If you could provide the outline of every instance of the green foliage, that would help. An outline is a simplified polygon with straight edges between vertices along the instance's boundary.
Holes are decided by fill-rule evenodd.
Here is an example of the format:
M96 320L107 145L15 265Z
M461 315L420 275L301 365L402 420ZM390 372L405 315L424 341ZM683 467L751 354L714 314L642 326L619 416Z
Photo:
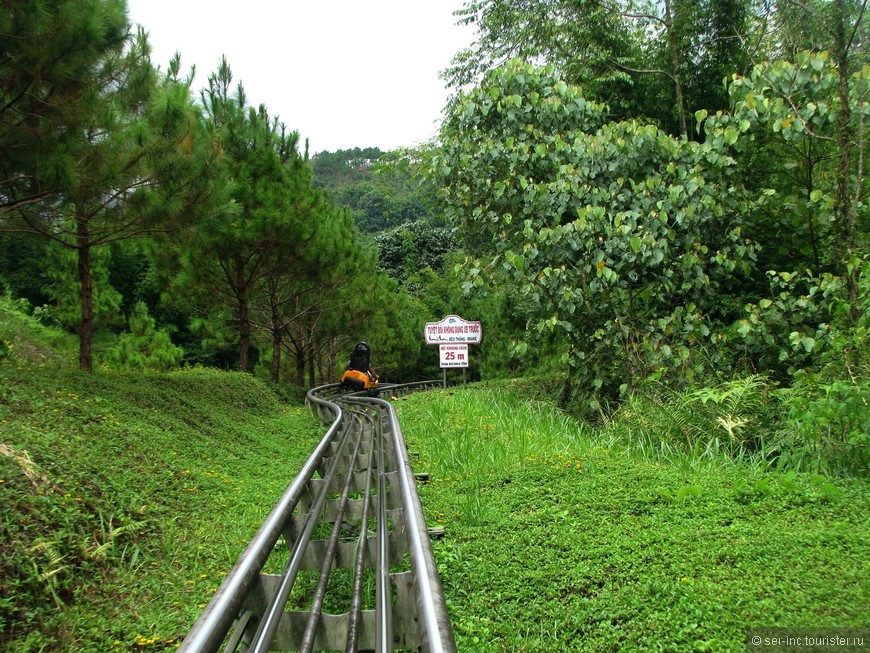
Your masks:
M827 474L851 474L866 475L870 469L870 381L865 379L824 381L801 378L794 387L782 391L783 402L788 412L780 431L783 453L780 463L785 468L809 470Z
M405 430L416 433L424 430L432 434L427 444L428 448L427 468L433 467L441 477L457 480L474 475L481 469L496 474L507 473L523 460L538 459L545 451L548 455L565 454L589 435L589 427L576 421L550 403L522 401L509 385L487 387L485 391L456 390L449 400L437 399L426 401L427 411L422 413L412 412L402 423Z
M339 150L333 153L321 151L312 157L311 162L315 187L325 189L329 201L350 210L359 229L364 233L375 233L396 228L404 223L421 221L432 216L431 199L427 193L414 183L399 153L386 153L376 148L355 148L351 150Z
M749 172L777 197L776 209L768 222L760 221L752 227L768 242L770 251L765 254L769 268L794 270L796 261L816 270L834 271L845 277L845 263L854 253L858 235L867 231L867 210L859 200L866 184L860 156L852 153L861 151L866 118L870 113L868 98L869 67L847 72L841 70L840 62L826 52L799 52L793 61L775 61L757 65L745 78L735 75L727 81L734 111L708 116L705 110L695 116L704 123L708 139L733 145L749 168ZM765 172L774 160L786 174L770 175Z
M299 282L314 276L314 266L302 256L307 251L315 255L322 238L313 243L322 211L320 197L311 190L311 171L297 150L298 133L289 131L268 113L264 105L256 109L247 105L247 98L241 82L232 91L233 77L228 62L223 58L217 71L209 77L209 86L203 95L209 128L221 153L219 193L224 200L223 209L204 217L186 236L182 251L183 274L174 281L180 289L189 284L193 286L191 298L204 318L216 324L210 328L217 331L221 322L231 325L239 351L239 369L250 370L253 341L253 314L255 302L274 306L279 286L288 285L291 298ZM287 294L280 299L287 303Z
M427 267L437 272L442 272L444 256L457 248L451 230L447 227L424 222L404 224L394 229L379 233L373 239L378 251L378 269L400 283L404 283L416 273ZM414 286L408 289L414 292Z
M62 248L53 248L49 257L46 274L50 280L45 289L52 300L51 304L46 310L46 319L52 320L70 330L74 330L81 323L82 313L81 282L76 271L77 255L73 250ZM121 296L109 282L109 275L107 267L110 257L108 250L97 250L92 259L92 266L90 271L94 285L92 300L94 321L102 326L119 326L123 324L123 317L121 313Z
M0 278L13 296L25 298L31 305L38 306L46 304L50 299L45 292L45 288L49 281L50 268L46 264L46 260L50 258L49 250L52 246L49 241L26 234L10 234L0 232Z
M652 460L680 459L688 454L694 460L715 461L730 458L763 462L776 456L778 452L770 433L780 406L772 394L774 388L767 379L757 376L749 376L698 389L678 392L653 383L641 393L630 397L606 423L613 425L612 431L619 437L620 446Z
M798 183L780 183L768 193L781 195L774 228L783 234L785 258L765 253L765 259L792 271L769 271L770 293L746 306L748 316L734 325L745 346L743 352L760 368L787 372L793 385L778 391L788 416L779 423L776 436L783 451L777 463L793 468L836 473L865 473L867 468L868 450L867 357L867 265L855 252L866 245L867 210L859 200L865 183L859 157L850 158L850 147L862 148L864 116L870 115L867 99L868 71L866 67L844 76L841 63L826 52L802 52L792 62L779 61L757 66L749 77L734 77L728 86L735 104L733 115L699 116L707 121L707 133L730 139L747 158L755 154L756 142L776 147L787 168L801 173L789 176Z
M741 235L741 224L748 205L732 170L734 162L719 145L676 140L654 127L633 122L607 123L601 107L583 98L579 89L565 84L550 67L537 69L515 61L489 74L480 86L460 96L442 127L442 148L432 160L433 173L443 182L448 212L464 234L467 246L483 260L468 265L466 289L482 286L487 276L518 288L531 313L531 326L536 334L558 333L568 344L565 360L583 386L613 397L624 387L660 368L679 378L693 378L698 366L689 364L690 349L710 337L709 309L723 280L749 270L756 247Z
M758 221L756 228L773 228L782 238L780 251L763 253L766 264L783 266L768 273L770 292L746 305L747 316L735 324L736 333L743 339L741 355L746 355L756 368L776 371L781 379L793 383L779 392L788 416L779 425L776 436L783 451L777 462L792 468L842 473L863 473L867 467L867 371L870 367L866 352L868 279L865 260L855 253L866 247L867 213L859 199L866 184L859 157L850 158L850 147L862 148L864 116L870 115L867 99L868 68L844 76L841 64L826 52L802 52L792 62L780 61L756 66L751 75L732 79L728 87L735 104L733 115L698 116L707 122L707 134L734 142L735 149L751 160L759 143L778 152L787 169L801 172L766 192L780 197L774 222Z
M160 310L160 293L162 281L160 277L160 255L157 250L161 247L157 241L137 240L115 242L110 248L111 258L107 265L109 273L109 284L121 295L122 301L121 309L125 316L129 316L138 302L145 302L150 310Z
M857 269L855 273L859 287L859 299L852 304L840 294L831 301L833 320L824 330L825 337L816 341L818 346L816 365L795 372L794 385L779 392L788 415L780 424L779 435L790 447L784 447L782 464L794 468L831 473L866 474L870 463L870 383L867 372L870 368L870 344L867 337L870 332L870 276L865 262L860 266L856 260Z
M380 149L374 148L355 148L347 150L339 150L333 153L329 152L319 152L311 158L311 164L316 180L316 185L326 189L331 193L342 187L355 185L360 183L372 181L373 173L373 166L386 155Z
M693 108L725 109L728 97L720 82L725 75L746 70L753 39L746 37L753 7L743 0L721 1L700 0L652 4L639 2L581 3L566 0L532 3L515 0L467 0L457 15L477 29L476 42L456 55L444 75L450 85L458 89L478 83L487 73L512 57L554 66L566 82L583 87L587 98L606 103L614 120L637 119L651 120L669 134L690 133L684 114Z
M31 314L31 306L23 299L14 299L9 296L0 296L0 338L7 351L7 357L23 365L40 366L63 366L65 358L69 359L75 350L74 336L57 328L46 328L37 310Z
M862 561L867 554L867 478L833 479L816 474L770 471L750 461L736 463L722 456L689 465L691 454L645 461L624 448L617 430L637 423L638 414L626 415L607 427L594 429L575 422L547 406L518 402L513 382L413 395L397 404L404 435L415 457L415 471L429 471L430 481L419 488L428 523L442 525L446 535L433 544L459 651L523 650L530 651L576 650L579 641L583 650L745 651L745 627L773 622L788 627L811 623L826 627L863 626L867 616L868 584L861 579ZM756 411L750 405L763 383L758 379L741 381L694 400L695 407Z
M85 373L67 368L55 358L37 357L37 345L50 337L43 328L3 311L0 315L0 341L8 341L10 328L18 332L6 358L0 360L0 514L0 567L4 580L0 592L0 648L10 652L140 650L170 649L178 644L285 489L288 471L299 467L323 433L301 403L283 404L270 388L247 375L198 370L160 374ZM266 458L279 464L263 465Z
M0 14L0 97L4 97L0 116L0 226L11 210L48 198L53 201L79 179L81 171L76 169L76 153L85 130L93 129L100 98L100 76L111 70L113 62L120 63L120 54L130 38L124 0L78 1L50 0L44 3L7 5Z
M147 307L142 301L135 305L129 320L129 330L119 336L116 344L106 352L105 362L114 367L133 370L168 370L180 366L184 353L183 349L172 344L169 334L165 331L156 329L155 320L149 315Z
M331 332L336 335L335 342L340 343L340 356L337 361L343 369L352 346L360 340L365 340L372 346L375 358L372 363L383 381L398 382L432 378L431 374L422 373L421 356L425 354L421 332L422 326L428 318L421 308L419 301L409 295L384 274L375 273L373 261L368 275L355 277L346 289L348 305L344 310L335 311L333 317L338 319L338 323Z
M749 360L754 368L780 372L780 379L785 379L784 371L791 375L804 368L817 366L821 352L830 345L836 308L843 291L841 279L827 273L815 278L811 272L797 274L769 271L768 275L770 286L769 296L745 306L747 317L735 322L734 329L739 343L737 351Z

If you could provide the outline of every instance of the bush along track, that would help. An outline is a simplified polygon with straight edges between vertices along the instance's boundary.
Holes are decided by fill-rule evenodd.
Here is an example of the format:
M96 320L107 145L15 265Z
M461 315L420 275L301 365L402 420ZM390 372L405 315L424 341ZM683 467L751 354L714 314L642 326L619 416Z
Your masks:
M769 471L748 461L673 459L666 462L646 461L613 446L608 432L581 427L546 406L521 402L503 389L480 388L415 395L398 404L408 446L417 454L416 468L429 470L431 481L420 489L429 524L445 526L445 537L435 542L436 554L460 651L745 651L745 629L765 626L864 627L870 619L868 481Z

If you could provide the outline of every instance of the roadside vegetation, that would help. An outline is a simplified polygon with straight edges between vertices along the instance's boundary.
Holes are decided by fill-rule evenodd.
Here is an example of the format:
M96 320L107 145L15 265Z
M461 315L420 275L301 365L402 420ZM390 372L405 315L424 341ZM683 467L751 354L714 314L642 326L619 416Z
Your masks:
M459 651L745 651L745 628L766 626L865 627L870 613L870 582L867 578L870 490L867 478L834 478L811 472L780 471L762 454L736 456L709 448L674 448L667 434L674 429L663 412L640 421L628 412L604 428L584 426L545 401L529 399L528 386L506 383L414 395L399 403L400 419L417 471L429 472L431 481L419 488L429 526L444 526L445 536L433 542ZM641 434L651 446L643 446L626 434ZM710 441L718 437L711 425Z
M202 369L163 373L123 372L86 373L63 364L72 339L61 332L43 328L26 315L0 308L0 337L6 348L0 360L0 593L0 649L11 652L58 651L174 650L323 433L294 393L278 397L273 388L245 374Z

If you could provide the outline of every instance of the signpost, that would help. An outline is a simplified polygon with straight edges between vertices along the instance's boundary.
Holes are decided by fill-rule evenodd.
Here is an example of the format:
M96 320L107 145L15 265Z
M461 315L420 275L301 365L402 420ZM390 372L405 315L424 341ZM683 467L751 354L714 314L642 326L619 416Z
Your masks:
M465 382L465 370L469 365L468 344L480 344L482 337L482 330L481 323L477 321L468 321L456 315L448 315L438 322L425 323L424 336L426 344L439 345L439 356L440 366L443 370L443 384L446 388L446 378L447 368L463 368L463 382Z

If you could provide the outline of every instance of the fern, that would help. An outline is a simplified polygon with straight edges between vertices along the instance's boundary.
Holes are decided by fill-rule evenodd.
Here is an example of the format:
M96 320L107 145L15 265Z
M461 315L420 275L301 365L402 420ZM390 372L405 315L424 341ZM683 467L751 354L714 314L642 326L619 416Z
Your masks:
M104 559L108 557L108 552L113 549L118 539L126 535L135 535L147 528L148 520L134 521L127 524L113 528L111 516L106 524L102 515L100 515L101 525L101 530L100 541L95 542L96 546L92 547L83 547L86 557L92 560Z
M33 563L34 575L38 582L44 585L52 596L57 606L62 607L64 603L57 592L60 576L71 568L66 562L66 557L60 550L57 541L41 540L26 550L27 554L34 557Z
M764 449L764 442L772 409L770 405L770 383L764 376L753 375L688 392L676 392L662 385L657 386L658 391L634 404L630 412L643 415L645 449L670 450L675 447L696 458L712 458L727 455L741 458ZM661 441L657 444L652 442L656 437Z

